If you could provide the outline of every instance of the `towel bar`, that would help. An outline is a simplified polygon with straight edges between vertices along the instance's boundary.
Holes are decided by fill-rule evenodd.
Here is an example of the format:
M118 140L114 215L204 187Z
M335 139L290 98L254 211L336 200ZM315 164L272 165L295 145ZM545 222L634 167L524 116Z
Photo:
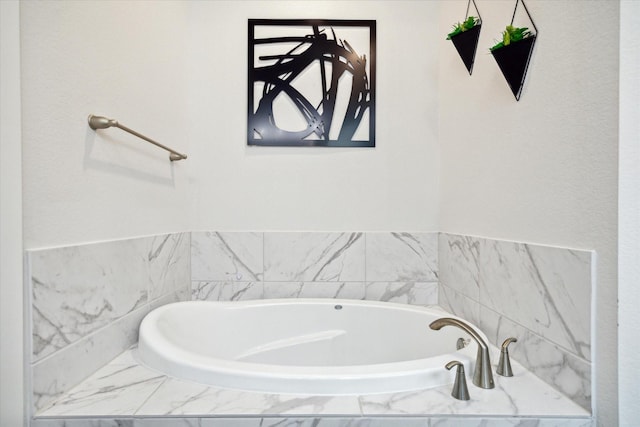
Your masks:
M169 158L172 161L187 159L187 155L182 154L155 141L119 123L118 121L101 116L89 115L88 120L89 125L93 130L104 129L111 127L117 127L129 133L155 145L165 150L170 152Z

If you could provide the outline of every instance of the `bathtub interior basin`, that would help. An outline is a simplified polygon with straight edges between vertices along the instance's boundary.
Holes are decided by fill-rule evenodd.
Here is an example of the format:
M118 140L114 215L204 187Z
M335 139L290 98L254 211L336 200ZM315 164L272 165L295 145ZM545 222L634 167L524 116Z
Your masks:
M454 317L439 309L380 302L328 299L287 299L232 302L190 301L165 305L150 312L141 323L137 357L144 365L174 377L220 387L274 393L318 394L368 394L425 389L453 382L455 373L447 371L443 366L452 360L461 360L469 377L473 370L477 345L472 341L464 348L457 350L458 338L468 340L469 336L457 327L445 327L438 331L431 330L428 325L439 317Z

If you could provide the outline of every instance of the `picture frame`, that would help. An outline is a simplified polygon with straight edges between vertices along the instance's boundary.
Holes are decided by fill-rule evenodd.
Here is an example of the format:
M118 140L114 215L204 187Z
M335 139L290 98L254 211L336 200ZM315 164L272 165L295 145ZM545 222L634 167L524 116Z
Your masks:
M248 19L248 98L247 137L248 145L266 146L375 147L375 76L376 20L302 19Z

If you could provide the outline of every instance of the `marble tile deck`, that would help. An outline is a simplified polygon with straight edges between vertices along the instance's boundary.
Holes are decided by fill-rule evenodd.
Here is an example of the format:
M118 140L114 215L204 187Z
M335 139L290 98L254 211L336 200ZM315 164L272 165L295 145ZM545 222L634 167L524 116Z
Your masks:
M506 421L513 419L542 419L550 422L536 425L559 425L582 426L590 425L590 414L513 361L514 378L495 377L496 389L484 391L469 382L470 401L457 401L450 396L450 385L424 390L386 394L325 396L261 393L219 388L169 377L142 365L136 359L137 348L133 347L125 352L47 407L37 413L32 426L81 425L94 425L88 420L131 419L131 425L145 425L144 420L171 420L197 426L213 424L215 419L229 419L247 426L256 421L255 426L270 425L256 420L281 418L309 420L309 427L317 425L310 421L321 419L346 420L344 425L362 426L377 425L373 420L405 419L406 422L383 424L379 425L429 425L439 419L496 419ZM497 361L497 349L492 346L492 360ZM85 420L88 424L81 424L79 420Z

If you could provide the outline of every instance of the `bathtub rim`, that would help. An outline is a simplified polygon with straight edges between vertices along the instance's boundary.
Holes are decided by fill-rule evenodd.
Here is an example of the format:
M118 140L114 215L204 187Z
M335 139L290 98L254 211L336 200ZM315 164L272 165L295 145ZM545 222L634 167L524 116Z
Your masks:
M423 314L428 313L437 317L452 317L467 321L444 310L438 306L419 306L392 302L323 298L278 298L272 299L233 301L184 301L172 303L156 308L146 315L140 326L139 342L135 352L138 362L151 369L180 380L189 380L215 387L251 391L284 394L345 395L373 394L424 389L453 382L455 373L445 370L444 365L454 359L462 361L467 372L472 373L475 366L476 344L453 352L440 354L427 358L375 364L334 366L294 365L279 365L233 360L201 355L179 348L169 342L170 349L158 350L152 353L146 352L145 347L158 347L148 342L149 325L166 312L191 305L224 307L228 310L254 306L273 306L295 304L351 305L399 309ZM174 367L181 364L186 359L191 363L179 375L175 374ZM282 391L286 382L296 384L293 391ZM424 386L435 374L439 379L436 385ZM276 390L271 386L260 386L261 380L275 385ZM479 328L471 324L485 340L486 336ZM343 385L339 392L335 391L334 383ZM393 385L400 382L409 384L400 388ZM426 371L425 361L429 361L430 372ZM390 385L384 386L378 384L382 379ZM364 385L367 389L366 393L361 391ZM460 336L467 336L461 329ZM350 381L358 383L351 386Z

